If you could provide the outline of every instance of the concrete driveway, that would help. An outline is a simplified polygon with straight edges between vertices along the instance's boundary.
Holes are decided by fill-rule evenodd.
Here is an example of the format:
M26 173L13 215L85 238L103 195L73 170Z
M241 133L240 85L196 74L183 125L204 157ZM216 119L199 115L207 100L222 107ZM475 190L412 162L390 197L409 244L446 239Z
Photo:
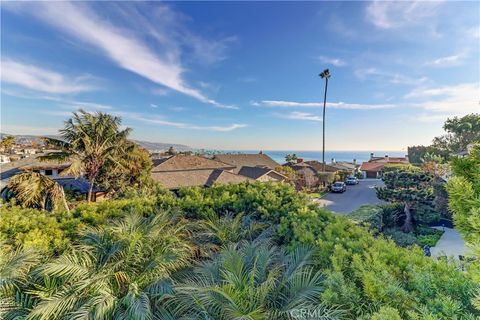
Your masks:
M436 246L431 248L431 252L432 256L436 257L444 255L448 256L452 256L458 260L460 255L466 256L471 254L470 250L466 247L464 241L456 230L449 228L437 227L433 227L437 229L444 230L444 233L437 243Z
M383 186L382 180L378 179L361 179L358 185L347 185L347 191L343 193L329 193L316 201L319 205L327 208L332 211L345 214L349 213L364 204L370 204L375 205L383 202L376 197L375 186Z

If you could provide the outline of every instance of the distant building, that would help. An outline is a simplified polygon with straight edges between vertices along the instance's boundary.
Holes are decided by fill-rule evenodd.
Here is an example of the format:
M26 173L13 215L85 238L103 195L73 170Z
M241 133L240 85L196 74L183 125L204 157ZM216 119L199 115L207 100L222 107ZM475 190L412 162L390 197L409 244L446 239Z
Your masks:
M159 159L153 159L153 167L151 175L153 179L159 182L165 187L171 190L177 190L182 187L191 187L195 186L208 187L216 183L239 183L244 181L251 180L247 177L241 176L233 173L234 166L221 162L194 155L175 155Z
M410 164L409 159L407 154L405 157L390 157L386 155L382 157L377 157L372 153L371 153L369 162L363 162L360 168L361 173L362 171L363 178L375 178L377 179L381 177L385 164Z
M14 162L3 164L0 168L0 187L3 195L3 190L8 184L10 178L19 173L31 171L39 173L59 183L65 190L69 190L79 194L83 197L87 195L89 187L89 182L83 178L76 178L72 176L66 176L61 174L63 170L64 170L70 166L70 162L43 162L38 159L39 154L35 154L30 157L20 159ZM93 200L98 201L105 198L106 192L95 187L93 188Z
M262 152L255 154L221 154L215 155L213 159L230 165L235 166L233 172L246 177L259 181L263 181L282 182L287 180L286 176L274 170L281 165Z
M321 163L317 161L309 161L308 163L303 161L300 157L296 162L292 163L292 162L284 164L284 166L289 167L296 172L297 178L295 181L295 185L297 190L301 190L305 188L310 189L318 187L320 181L316 168L323 170L318 167L319 163L321 166ZM330 169L326 165L326 171Z
M10 157L7 155L0 154L0 163L9 163L10 161Z

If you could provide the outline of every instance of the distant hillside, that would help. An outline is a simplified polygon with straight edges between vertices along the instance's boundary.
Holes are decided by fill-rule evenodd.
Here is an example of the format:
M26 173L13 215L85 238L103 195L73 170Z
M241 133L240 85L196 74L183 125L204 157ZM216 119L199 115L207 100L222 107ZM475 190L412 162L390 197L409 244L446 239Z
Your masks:
M177 151L190 151L193 149L188 146L180 144L167 143L155 142L142 141L138 140L133 140L141 146L151 152L160 152L165 151L172 147ZM16 143L21 144L30 144L34 143L38 144L42 144L41 136L29 135L13 135L16 139ZM3 139L4 136L8 136L10 134L0 133L0 139ZM59 139L59 136L48 135L45 137L55 138Z

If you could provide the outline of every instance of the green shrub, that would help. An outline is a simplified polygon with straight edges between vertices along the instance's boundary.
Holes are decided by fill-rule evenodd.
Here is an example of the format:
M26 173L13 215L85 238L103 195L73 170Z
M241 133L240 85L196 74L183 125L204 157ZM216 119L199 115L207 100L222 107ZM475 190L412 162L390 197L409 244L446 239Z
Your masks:
M384 224L383 223L383 211L380 207L372 205L363 205L346 216L354 221L355 221L361 225L369 227L372 231L376 232L380 232L383 228Z
M413 233L405 233L402 231L398 229L392 228L388 228L390 229L385 229L383 233L386 237L391 239L398 245L402 247L408 247L418 243L417 239Z

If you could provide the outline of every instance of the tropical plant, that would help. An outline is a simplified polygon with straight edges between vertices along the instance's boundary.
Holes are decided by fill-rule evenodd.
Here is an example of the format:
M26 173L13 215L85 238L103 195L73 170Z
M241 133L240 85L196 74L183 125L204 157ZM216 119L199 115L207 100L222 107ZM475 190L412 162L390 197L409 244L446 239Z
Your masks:
M4 136L2 140L0 142L0 147L4 148L5 150L9 150L11 147L15 145L16 141L15 137L10 135L8 136Z
M62 151L56 152L52 152L47 155L40 157L41 160L48 161L70 161L71 165L63 171L64 175L73 175L77 177L86 175L89 182L89 186L87 200L91 202L94 185L103 166L109 161L121 166L120 161L132 146L128 141L127 137L131 130L130 127L120 131L121 118L100 112L90 113L82 110L73 113L73 117L67 120L64 128L60 130L60 135L63 140L58 140L50 138L45 138L46 143Z
M468 145L473 143L480 142L480 114L471 113L462 117L455 117L447 119L443 127L443 129L447 132L445 135L434 138L433 143L433 147L449 154L457 153L462 151L466 151Z
M21 204L26 207L39 208L43 210L48 209L56 209L59 203L61 202L67 211L70 212L63 188L63 187L53 180L39 173L30 171L14 175L9 181L7 187L7 198L14 198Z
M292 163L296 161L298 158L296 154L287 154L285 157L285 161L288 163Z
M154 182L151 176L152 162L150 158L149 152L145 149L130 141L127 141L121 157L107 160L101 168L97 178L97 185L109 191L121 194L130 188L141 189L145 186L149 186L151 187Z
M467 157L461 158L452 158L451 165L454 176L447 182L447 189L449 196L449 207L453 214L453 218L455 226L459 231L472 249L473 257L473 262L469 265L470 273L475 280L480 283L480 146L475 146ZM476 306L480 311L480 289L476 299Z
M211 261L203 262L190 273L184 276L175 289L175 294L167 304L167 308L171 313L172 319L186 318L191 319L224 319L228 320L281 319L291 319L295 312L302 310L316 311L324 319L338 319L342 315L342 311L324 306L319 299L322 288L322 275L310 266L312 252L310 248L299 246L290 253L275 247L265 241L261 242L254 242L231 244L223 250Z
M30 298L28 294L22 290L23 285L28 282L28 274L33 267L37 266L41 257L33 250L22 250L18 248L14 250L0 242L0 319L24 319L28 314L28 308L32 307L34 301Z
M413 231L414 213L419 213L419 210L422 205L430 205L434 199L432 183L433 176L429 173L418 169L406 167L395 167L385 171L382 177L385 187L376 188L378 198L389 202L400 203L404 206L404 210L405 218L402 230L407 233Z
M22 287L10 295L18 307L9 311L14 313L23 312L21 301L16 300L20 293L28 293L28 298L35 301L28 311L29 317L36 319L152 319L158 303L172 292L169 276L174 271L188 263L190 252L190 246L186 240L187 234L184 222L167 212L160 212L153 217L147 218L132 214L105 227L88 229L84 232L80 244L67 253L44 264L35 269Z

